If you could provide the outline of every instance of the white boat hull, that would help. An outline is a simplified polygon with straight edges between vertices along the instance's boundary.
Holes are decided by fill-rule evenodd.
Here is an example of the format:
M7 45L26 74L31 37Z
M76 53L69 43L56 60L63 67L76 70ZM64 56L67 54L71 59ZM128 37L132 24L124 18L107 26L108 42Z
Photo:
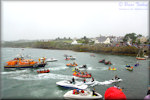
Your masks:
M102 95L96 92L94 92L98 95L97 96L93 96L91 91L87 92L89 91L84 91L84 93L74 94L73 95L73 90L70 90L72 91L68 91L64 96L64 99L86 99L84 100L91 99L98 99L102 98Z
M60 81L55 83L60 86L65 88L76 89L86 89L88 86L87 85L75 83L76 84L71 83L68 81Z

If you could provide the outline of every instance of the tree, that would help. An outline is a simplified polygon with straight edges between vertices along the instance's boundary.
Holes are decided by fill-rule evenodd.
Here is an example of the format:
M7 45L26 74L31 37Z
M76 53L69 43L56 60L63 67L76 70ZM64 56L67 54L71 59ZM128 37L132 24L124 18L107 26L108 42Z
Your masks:
M130 34L126 34L124 37L123 41L126 42L127 42L129 38L132 39L132 42L135 42L137 37L136 34L137 33L128 33Z

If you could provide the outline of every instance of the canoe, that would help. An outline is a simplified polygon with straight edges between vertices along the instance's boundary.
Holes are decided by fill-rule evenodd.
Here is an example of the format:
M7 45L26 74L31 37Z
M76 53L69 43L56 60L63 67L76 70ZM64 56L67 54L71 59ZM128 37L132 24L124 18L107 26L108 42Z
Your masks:
M74 84L69 81L60 81L55 83L57 84L57 85L65 88L74 89L85 89L89 86L83 84L79 84L75 82L75 84Z
M97 96L93 96L92 93L92 91L88 91L84 90L84 93L79 92L79 94L73 94L73 90L69 91L68 92L64 94L64 99L83 99L87 100L92 99L98 99L102 98L102 95L96 92L94 92L98 95Z

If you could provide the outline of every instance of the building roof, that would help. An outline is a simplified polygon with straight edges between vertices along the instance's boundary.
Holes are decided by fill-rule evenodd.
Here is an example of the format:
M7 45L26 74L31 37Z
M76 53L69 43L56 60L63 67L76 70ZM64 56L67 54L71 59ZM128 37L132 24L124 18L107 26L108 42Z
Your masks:
M102 43L103 42L108 38L104 36L100 36L102 37L97 37L95 38L99 41L98 42Z

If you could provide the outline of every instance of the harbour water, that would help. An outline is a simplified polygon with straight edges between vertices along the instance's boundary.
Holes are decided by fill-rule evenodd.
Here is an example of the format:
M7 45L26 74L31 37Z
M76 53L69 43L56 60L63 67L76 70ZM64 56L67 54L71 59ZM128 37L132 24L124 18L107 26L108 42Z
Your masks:
M56 82L63 80L71 80L73 76L72 77L73 72L72 71L73 67L67 67L66 64L69 63L73 63L73 61L75 61L80 67L84 64L86 64L88 68L87 72L92 74L96 81L103 82L105 82L111 79L116 75L122 79L124 80L116 84L123 88L124 88L123 91L127 97L127 99L143 99L147 92L148 83L149 79L149 60L147 60L139 61L140 65L134 68L132 72L125 69L126 64L132 65L133 67L137 60L134 58L136 57L127 56L99 54L86 52L76 52L68 50L56 50L42 49L24 48L23 53L27 55L31 55L31 58L37 61L40 57L54 58L59 60L56 62L48 62L46 66L44 67L50 69L50 73L46 73L40 74L36 73L37 69L12 70L4 70L5 61L6 62L14 58L21 50L21 48L1 48L1 93L2 99L57 99L63 99L63 95L70 90L62 88L56 85ZM113 84L115 83L110 84L98 85L94 86L95 90L99 93L104 97L104 94L107 88L108 88L115 85ZM115 71L108 70L109 65L105 65L102 63L98 63L98 61L104 59L107 61L111 61L113 65L110 67L114 67L118 69ZM76 59L76 60L72 60L66 61L64 55L65 54L71 55L77 58ZM96 57L89 56L92 54L96 55L94 56ZM87 88L91 89L94 87L89 87Z

